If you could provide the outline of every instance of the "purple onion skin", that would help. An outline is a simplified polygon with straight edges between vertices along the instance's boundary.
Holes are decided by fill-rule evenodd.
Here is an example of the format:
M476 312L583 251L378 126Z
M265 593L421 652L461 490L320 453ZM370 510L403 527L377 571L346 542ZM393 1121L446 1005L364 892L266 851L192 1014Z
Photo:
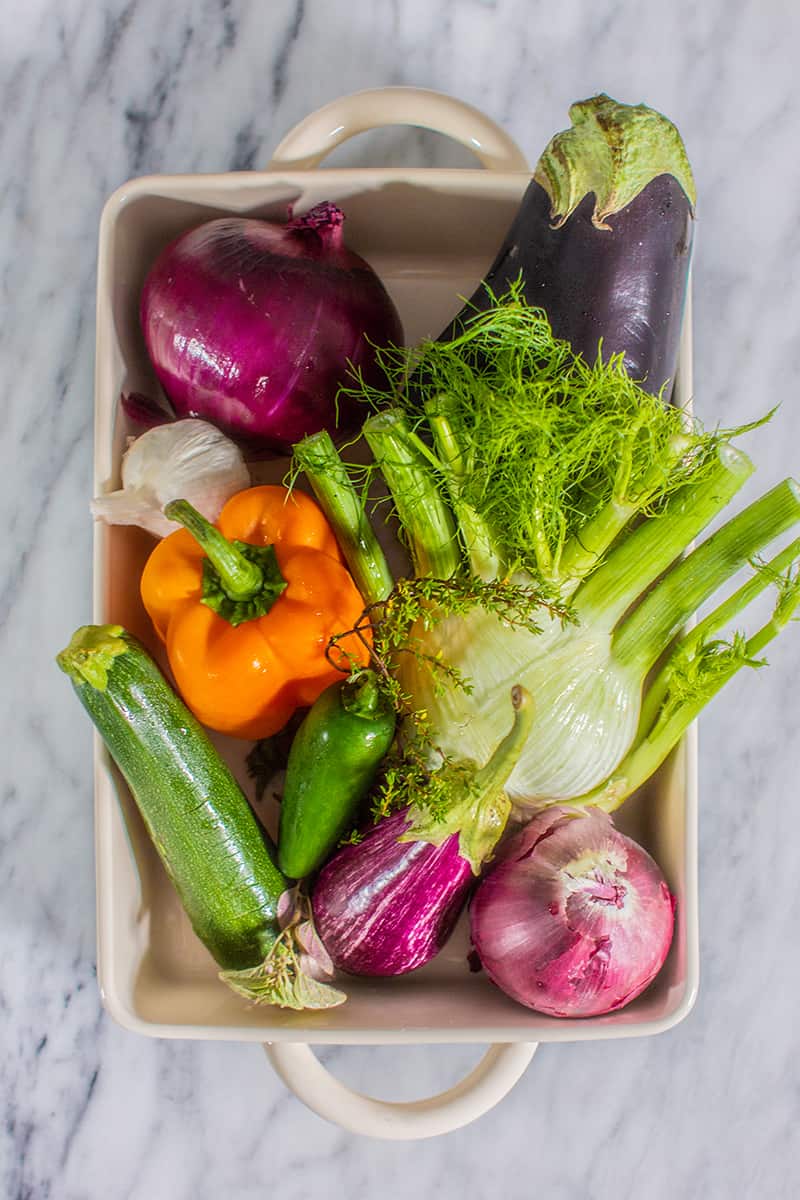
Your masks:
M439 846L423 841L398 842L408 823L407 811L396 813L374 825L359 844L344 847L322 868L311 895L315 927L336 968L361 976L396 976L413 970L432 960L446 942L464 905L474 877L470 865L458 852L458 834L453 834Z
M498 862L480 883L469 906L472 942L489 977L507 994L525 1006L553 1017L578 1018L597 1016L622 1008L645 990L663 965L673 936L675 902L657 864L641 846L615 829L609 817L598 809L573 817L564 809L550 808L539 814L502 848Z
M167 412L165 408L150 397L144 394L136 392L121 393L120 400L121 408L132 424L147 430L175 420L174 414Z
M342 243L342 212L333 204L321 204L303 217L278 225L259 220L233 217L213 220L180 236L165 249L148 274L141 297L140 316L148 353L177 417L198 416L210 421L239 443L255 451L286 451L295 441L322 429L345 434L361 423L365 414L354 400L341 399L337 415L336 391L349 379L348 360L362 371L366 383L381 383L372 345L402 344L402 328L394 304L372 268Z

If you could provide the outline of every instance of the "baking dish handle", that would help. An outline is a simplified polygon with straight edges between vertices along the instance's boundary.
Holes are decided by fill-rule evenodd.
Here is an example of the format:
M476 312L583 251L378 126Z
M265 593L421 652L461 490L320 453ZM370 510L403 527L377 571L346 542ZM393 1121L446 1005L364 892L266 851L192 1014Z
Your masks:
M517 1082L533 1057L538 1043L503 1043L492 1045L474 1069L453 1087L433 1097L410 1102L389 1102L371 1098L349 1088L334 1077L317 1058L309 1044L265 1043L266 1053L275 1071L300 1100L321 1117L351 1132L375 1138L394 1140L424 1139L451 1132L479 1118L497 1104Z
M388 87L361 91L339 98L310 114L290 131L277 146L267 170L304 170L316 167L327 154L347 139L371 129L393 125L410 125L427 129L449 136L473 152L485 168L498 171L531 173L526 157L511 137L480 110L465 102L432 90L409 87Z

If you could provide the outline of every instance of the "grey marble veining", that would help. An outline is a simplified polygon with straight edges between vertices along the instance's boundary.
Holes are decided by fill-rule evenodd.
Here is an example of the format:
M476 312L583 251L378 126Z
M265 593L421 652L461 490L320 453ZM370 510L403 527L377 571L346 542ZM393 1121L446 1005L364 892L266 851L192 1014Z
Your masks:
M544 1047L515 1091L481 1123L447 1138L410 1147L359 1140L323 1123L286 1093L255 1046L148 1041L118 1029L101 1010L95 977L90 731L52 656L90 612L90 493L95 247L102 201L123 180L141 173L246 169L265 163L283 133L312 109L346 91L385 84L416 84L460 95L505 124L533 160L574 99L599 91L660 107L679 124L695 167L700 197L695 279L697 408L707 422L738 423L781 401L779 415L747 443L760 468L741 502L798 467L800 104L797 87L800 10L791 0L548 4L533 0L378 0L370 4L339 0L128 0L6 0L0 13L0 191L2 508L0 642L3 749L0 851L0 1005L4 1119L0 1156L0 1194L11 1200L199 1200L220 1196L257 1200L279 1187L283 1199L422 1195L597 1200L782 1199L800 1193L798 1153L797 917L800 895L794 815L800 762L796 681L800 667L800 632L784 634L770 670L737 680L701 721L702 985L697 1008L679 1028L659 1039ZM375 1093L407 1098L440 1089L463 1074L478 1056L476 1047L328 1049L322 1056L344 1080ZM333 161L462 164L465 156L431 135L393 129L338 150Z

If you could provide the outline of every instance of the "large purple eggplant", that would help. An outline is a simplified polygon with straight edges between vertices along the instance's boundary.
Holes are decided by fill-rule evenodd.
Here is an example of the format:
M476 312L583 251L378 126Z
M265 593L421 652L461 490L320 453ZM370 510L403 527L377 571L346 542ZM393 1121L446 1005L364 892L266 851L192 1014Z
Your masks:
M643 105L627 106L602 95L571 105L572 128L556 135L545 149L501 249L481 285L442 336L443 341L455 335L465 316L488 307L491 301L487 286L496 297L520 276L527 302L545 310L554 332L591 364L601 350L604 359L621 352L629 374L653 394L674 379L693 234L695 193L691 170L678 129L663 116Z
M373 976L398 976L425 964L437 954L449 936L484 861L491 855L506 825L511 805L502 790L532 729L533 707L529 694L521 687L512 688L514 719L511 729L484 766L476 769L470 786L464 786L464 773L459 771L451 808L436 820L423 810L407 809L384 819L370 829L360 843L343 847L322 869L311 894L315 928L335 967L351 974Z

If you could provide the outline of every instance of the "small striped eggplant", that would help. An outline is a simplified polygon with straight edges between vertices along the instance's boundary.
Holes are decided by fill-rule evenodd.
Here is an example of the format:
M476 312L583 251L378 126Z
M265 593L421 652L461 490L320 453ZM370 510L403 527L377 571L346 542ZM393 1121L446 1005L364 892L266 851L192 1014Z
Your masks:
M401 841L411 827L411 815L405 810L384 819L371 828L360 843L343 847L321 872L313 892L314 921L318 933L335 966L353 975L392 976L411 971L433 958L445 944L466 901L474 877L469 862L459 854L459 834L452 834L438 846L423 840Z
M588 363L622 353L628 373L650 393L669 392L676 368L694 225L695 188L690 165L678 130L663 115L643 105L628 106L601 95L570 106L571 128L556 135L546 147L499 253L481 285L441 337L442 341L454 337L468 314L487 309L520 276L527 303L545 310L555 335L566 340Z

